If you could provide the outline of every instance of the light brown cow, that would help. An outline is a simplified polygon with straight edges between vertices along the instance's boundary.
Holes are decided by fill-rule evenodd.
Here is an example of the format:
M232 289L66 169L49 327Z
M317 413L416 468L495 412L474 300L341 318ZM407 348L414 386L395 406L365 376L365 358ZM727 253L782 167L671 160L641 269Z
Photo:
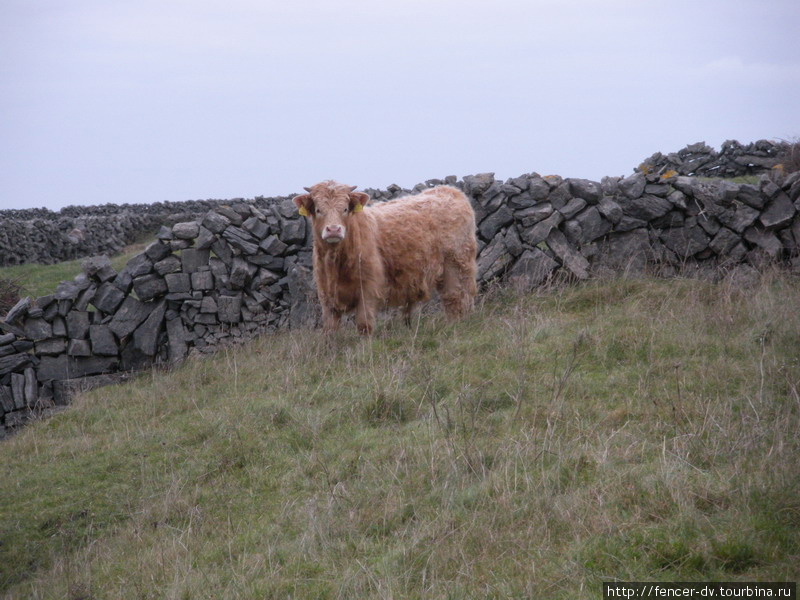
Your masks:
M401 307L407 323L415 304L429 299L434 288L438 291L447 316L455 319L471 310L476 292L476 259L475 216L470 203L461 191L449 186L438 186L415 196L398 199L364 208L370 200L367 194L333 181L325 181L306 189L308 193L293 198L300 213L310 218L313 230L313 265L315 281L323 315L323 329L327 332L336 331L342 315L353 312L359 331L368 335L373 331L377 312L382 307Z

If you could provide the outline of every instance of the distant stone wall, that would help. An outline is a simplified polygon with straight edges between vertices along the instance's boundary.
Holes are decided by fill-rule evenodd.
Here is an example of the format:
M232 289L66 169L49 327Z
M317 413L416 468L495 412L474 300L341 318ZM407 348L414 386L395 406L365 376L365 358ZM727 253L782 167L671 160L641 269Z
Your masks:
M68 402L71 392L109 383L128 373L158 365L178 364L191 352L210 352L222 345L241 342L277 328L314 326L319 318L311 268L311 232L305 218L299 217L290 197L271 200L262 207L255 201L215 207L201 217L162 228L157 239L116 273L105 255L85 260L82 273L72 281L62 282L53 293L36 299L24 298L0 321L0 437L36 415ZM392 185L388 190L366 190L375 201L384 201L442 183L456 185L469 196L476 212L479 243L478 278L481 287L497 282L526 292L556 277L577 279L643 273L670 276L697 270L717 279L728 273L747 273L774 261L800 272L800 173L774 178L764 174L755 185L638 172L626 178L604 178L602 182L527 174L501 182L490 173L428 181L408 191Z
M663 154L659 152L644 160L636 170L647 173L663 174L669 171L674 171L679 175L703 177L719 177L730 178L760 174L777 167L781 164L789 148L787 143L761 140L745 145L732 139L723 143L719 152L702 142L689 145L675 153Z

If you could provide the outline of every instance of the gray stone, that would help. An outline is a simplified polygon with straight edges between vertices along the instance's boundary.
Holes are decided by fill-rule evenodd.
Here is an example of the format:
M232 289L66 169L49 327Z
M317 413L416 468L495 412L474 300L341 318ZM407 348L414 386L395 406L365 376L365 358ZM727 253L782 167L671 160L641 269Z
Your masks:
M151 274L133 279L133 288L139 300L146 302L164 294L167 293L167 286L164 278L156 274Z
M487 240L492 240L499 230L512 222L514 218L513 214L507 206L503 205L499 209L488 216L481 222L478 229L481 236Z
M612 224L602 217L597 207L591 206L579 214L575 217L575 221L580 225L581 230L580 239L581 243L587 243L605 235L612 229Z
M157 274L163 276L170 273L175 273L181 270L182 266L182 260L177 256L172 254L155 263L153 267Z
M647 182L645 176L641 173L636 173L628 177L619 180L618 185L620 191L629 199L635 199L640 197L643 193Z
M599 183L585 179L580 179L570 178L566 180L568 182L570 191L572 196L578 198L585 200L589 204L593 205L598 203L602 195L601 185Z
M133 332L133 343L134 347L147 356L155 356L157 348L158 337L164 323L164 318L166 307L166 302L162 300L154 308L142 324Z
M113 334L107 326L102 324L95 324L90 326L89 331L89 337L91 344L92 353L99 356L117 356L119 349Z
M233 250L221 237L212 244L211 248L215 253L217 258L227 265L232 264L233 254Z
M675 190L667 195L667 200L673 204L673 205L682 210L686 210L687 206L686 201L686 195L679 190Z
M4 345L12 343L15 339L16 336L12 333L6 333L8 334L4 334L0 335L0 346L4 346Z
M90 324L88 312L82 311L77 311L73 310L68 313L65 318L66 322L67 334L70 338L79 339L85 338L88 332Z
M39 388L35 371L32 367L27 367L24 372L24 396L26 404L31 407L35 407L39 398Z
M768 230L781 228L788 225L792 220L796 211L794 206L788 196L784 193L780 192L767 204L765 209L761 214L759 220L762 225Z
M0 414L5 413L13 412L16 408L14 401L12 392L11 387L3 384L0 388Z
M218 234L222 233L231 223L230 218L215 211L209 211L203 219L202 224L206 229L213 233Z
M126 374L122 373L107 374L88 376L71 379L53 381L53 397L55 404L61 406L69 404L71 398L76 394L85 392L102 386L111 385L125 381L130 377Z
M519 256L524 250L521 239L515 226L511 225L506 232L504 240L504 244L509 254L515 257Z
M236 248L245 254L255 254L258 249L258 240L241 228L231 225L222 233L222 237L233 247Z
M116 357L73 357L64 354L54 357L47 356L42 358L36 373L38 381L61 380L116 371L119 363Z
M781 253L782 249L782 245L780 241L774 233L770 231L765 231L755 227L750 227L744 231L744 239L760 248L771 258L777 258Z
M508 280L511 286L519 292L525 293L530 291L535 287L546 281L550 274L559 266L557 262L537 248L525 250L510 269L508 273Z
M238 257L234 257L229 278L229 285L235 289L243 288L251 279L257 270L257 267Z
M182 271L185 273L192 273L197 272L200 268L202 266L208 265L210 254L210 250L206 249L189 248L181 251ZM212 246L219 257L219 254L216 249L216 243Z
M570 246L564 234L557 229L553 229L549 234L546 240L547 245L561 261L563 266L565 267L579 279L588 279L589 262L575 249Z
M96 285L92 283L92 285L80 293L73 306L74 309L83 311L87 310L89 304L93 299L98 289ZM117 289L121 288L114 282L110 285L114 285ZM46 320L48 318L46 314L45 316ZM48 310L50 310L49 306Z
M295 218L293 219L286 219L281 222L280 240L288 245L297 244L301 244L305 241L306 229L306 220L301 218ZM253 254L256 252L251 252L248 254Z
M35 342L36 341L44 340L52 337L52 327L48 322L41 318L27 318L24 322L23 326L26 338Z
M729 229L722 226L709 244L709 248L718 255L725 255L737 245L740 241L740 237L735 233Z
M199 233L199 223L193 221L191 222L184 222L176 223L172 228L172 232L175 238L186 240L192 240L198 237Z
M696 217L697 223L700 226L711 236L715 236L718 232L722 226L717 218L712 216L701 214Z
M755 222L759 215L758 211L748 206L740 205L733 212L729 211L724 211L716 216L725 226L738 233L742 233L744 230Z
M73 282L61 281L57 286L54 296L56 300L74 300L82 290L83 288Z
M675 253L679 259L687 258L695 255L708 247L709 243L709 238L703 230L698 226L687 226L667 230L663 232L660 237L666 247Z
M181 319L179 317L166 321L166 325L168 342L168 354L170 363L175 364L183 360L188 352L188 346L186 332Z
M551 216L536 224L532 228L524 229L520 234L521 239L531 246L535 246L545 240L553 229L557 227L563 220L563 215L558 212L554 212Z
M572 198L568 182L563 182L550 192L548 199L555 209L559 209L565 206Z
M212 296L204 296L200 303L199 309L200 313L218 313L218 307L216 302Z
M169 293L185 293L191 291L191 275L187 273L172 273L165 275L165 280L167 287Z
M25 376L20 373L11 373L11 387L12 395L16 409L20 409L24 408L26 404L25 399Z
M109 282L106 282L99 286L91 300L91 304L106 314L110 314L114 312L125 298L125 294L116 286Z
M194 290L210 290L214 288L214 278L213 273L209 270L204 271L198 271L191 274L191 288Z
M549 217L553 214L554 210L553 206L549 203L544 202L526 209L521 210L514 213L515 218L520 222L523 228L528 228Z
M19 320L27 314L32 304L30 297L27 296L22 298L9 310L4 319L5 323L13 323Z
M67 347L66 340L62 337L54 337L49 339L36 342L35 345L35 353L38 355L56 355L65 352Z
M587 206L586 200L579 198L573 198L568 201L566 205L558 211L563 215L565 219L570 219Z
M217 239L215 235L210 231L204 227L201 226L199 229L199 234L195 241L195 249L206 249L210 248Z
M71 356L92 356L91 348L89 340L77 339L70 339L68 347L67 354Z
M765 202L765 198L756 186L747 184L740 185L736 199L753 208L760 210L763 208Z
M116 334L118 338L122 339L131 333L145 320L152 310L153 305L142 302L128 295L108 325L109 329Z
M651 221L650 225L655 229L665 229L683 226L685 220L683 211L673 210L666 214Z
M619 223L623 217L623 211L619 204L609 197L605 196L598 202L597 209L601 215L613 224Z
M248 231L255 237L260 240L265 238L269 231L269 225L257 217L253 216L245 220L242 225L243 228Z
M616 272L628 274L637 274L642 272L645 268L651 253L650 240L646 229L640 228L629 231L611 233L603 240L598 243L598 251L593 264Z
M664 215L672 209L672 203L665 198L650 195L646 195L639 198L630 199L620 203L624 214L633 218L645 221L649 221L656 218Z
M478 196L484 193L491 185L494 181L494 173L483 173L475 175L463 177L464 187L464 192L469 196Z
M162 225L159 230L156 234L156 238L162 240L173 240L173 235L172 230L168 227Z
M660 183L655 184L648 184L645 186L644 193L656 196L665 197L665 198L669 195L670 186L666 184Z
M116 272L112 266L109 257L105 255L101 255L88 258L81 263L81 267L83 271L87 276L94 277L100 281L105 282L111 280L116 276Z
M536 202L542 201L546 200L549 194L550 187L545 180L538 176L533 176L530 180L528 188L528 192L531 198Z
M155 241L148 245L145 250L145 255L153 262L158 262L170 254L171 250L169 244L165 244L160 241Z
M486 282L499 276L504 272L511 263L513 259L504 244L501 236L497 236L480 252L477 258L477 280L480 282Z
M241 310L242 298L240 294L234 296L222 295L218 298L218 316L220 321L226 323L236 323L240 321L241 315Z
M274 235L271 235L261 241L259 245L266 253L277 256L282 255L288 247L287 244L284 243Z

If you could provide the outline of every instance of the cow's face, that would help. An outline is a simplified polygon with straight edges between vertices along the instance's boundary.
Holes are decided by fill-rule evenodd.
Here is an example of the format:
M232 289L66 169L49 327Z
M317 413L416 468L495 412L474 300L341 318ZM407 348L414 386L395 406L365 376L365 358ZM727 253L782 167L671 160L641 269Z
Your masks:
M305 189L310 193L296 196L293 200L301 215L308 216L311 220L316 241L332 245L338 244L346 239L348 223L354 214L359 213L369 200L369 196L362 192L355 192L355 186L342 185L332 181L326 181Z

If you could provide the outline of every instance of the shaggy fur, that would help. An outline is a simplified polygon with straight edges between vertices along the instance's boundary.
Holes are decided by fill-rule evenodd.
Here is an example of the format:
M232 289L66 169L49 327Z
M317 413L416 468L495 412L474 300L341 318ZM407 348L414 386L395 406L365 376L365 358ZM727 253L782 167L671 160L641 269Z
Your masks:
M476 259L475 216L470 203L461 191L449 186L438 186L415 196L398 199L364 208L370 199L368 195L333 181L325 181L307 189L309 193L294 198L295 205L311 219L313 231L313 260L315 281L323 315L323 327L326 332L336 331L342 315L353 312L360 332L368 334L373 332L377 311L385 306L402 308L407 322L415 305L429 299L434 288L439 292L447 316L455 319L471 310L476 292Z

